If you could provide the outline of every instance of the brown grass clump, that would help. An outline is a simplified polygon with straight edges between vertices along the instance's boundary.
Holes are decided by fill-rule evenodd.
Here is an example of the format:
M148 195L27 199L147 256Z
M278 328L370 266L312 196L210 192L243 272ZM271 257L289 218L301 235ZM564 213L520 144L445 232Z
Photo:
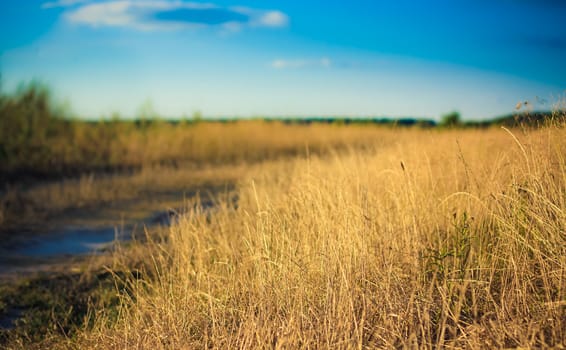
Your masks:
M105 348L370 348L433 347L496 348L565 346L566 334L566 130L560 126L525 132L504 130L472 131L409 131L396 135L398 142L325 158L314 156L288 161L267 163L240 182L238 206L221 198L213 212L196 209L181 218L161 239L116 255L114 270L135 266L143 272L145 279L130 280L128 289L119 291L122 301L116 320L97 311L96 326L77 335L75 346Z

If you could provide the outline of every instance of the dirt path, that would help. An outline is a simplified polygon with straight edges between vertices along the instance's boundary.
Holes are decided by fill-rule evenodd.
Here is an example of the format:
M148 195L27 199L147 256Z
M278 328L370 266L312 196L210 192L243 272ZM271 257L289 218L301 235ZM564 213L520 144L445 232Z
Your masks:
M187 210L199 195L199 205L207 210L214 206L214 195L234 188L230 186L208 187L182 191L152 192L138 198L112 202L100 206L66 210L45 222L26 225L3 233L4 238L0 244L0 280L9 277L28 275L39 272L46 272L66 262L71 262L91 254L100 254L112 248L113 241L127 241L135 237L143 237L146 229L159 225L169 225L171 217Z
M26 323L39 321L48 322L47 315L61 304L71 303L73 308L79 308L73 314L81 315L86 310L80 298L75 301L70 301L65 298L58 300L57 296L62 288L75 296L78 289L87 297L101 284L113 282L111 276L89 278L91 282L84 285L83 271L85 265L99 264L106 259L110 259L109 251L113 249L116 243L135 239L143 239L147 230L170 225L176 215L181 215L197 205L204 210L213 210L215 206L214 197L230 191L235 187L225 185L221 186L202 186L190 190L153 192L138 198L118 201L92 207L69 209L44 222L22 227L11 232L2 232L10 239L3 239L0 244L0 348L5 335L27 329ZM235 206L238 198L232 196ZM41 306L34 306L39 302Z

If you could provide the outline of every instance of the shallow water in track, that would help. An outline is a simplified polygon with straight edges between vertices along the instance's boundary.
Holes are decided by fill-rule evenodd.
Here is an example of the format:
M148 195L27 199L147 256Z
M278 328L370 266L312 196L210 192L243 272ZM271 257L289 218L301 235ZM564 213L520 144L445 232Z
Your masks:
M175 216L185 211L188 205L195 207L196 203L190 201L200 192L192 191L155 193L150 196L112 203L96 208L72 209L41 225L30 228L14 229L7 237L11 238L0 242L0 278L24 276L38 272L49 272L56 266L111 250L117 241L128 241L135 237L143 237L146 228L169 225ZM196 202L200 208L208 211L214 208L213 200L204 198ZM224 188L205 188L210 193L219 193L228 189Z

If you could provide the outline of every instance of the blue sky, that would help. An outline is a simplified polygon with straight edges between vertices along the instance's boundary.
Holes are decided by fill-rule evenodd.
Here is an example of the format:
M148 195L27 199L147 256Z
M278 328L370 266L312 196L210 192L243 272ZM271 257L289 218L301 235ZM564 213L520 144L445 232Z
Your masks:
M411 116L436 118L455 109L467 119L483 119L512 112L519 101L529 100L536 108L547 109L566 95L566 0L480 0L382 1L378 0L322 1L219 0L212 2L192 2L180 0L95 1L81 0L23 1L1 1L0 6L0 66L3 90L12 91L23 82L36 79L50 85L57 100L68 101L77 116L96 118L117 112L126 117L135 116L148 101L157 112L166 117L189 115L199 110L206 116Z

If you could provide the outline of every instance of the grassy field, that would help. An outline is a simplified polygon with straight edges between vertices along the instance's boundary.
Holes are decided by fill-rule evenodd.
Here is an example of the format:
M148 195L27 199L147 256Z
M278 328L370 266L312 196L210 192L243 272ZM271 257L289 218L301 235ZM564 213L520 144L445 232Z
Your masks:
M35 344L39 347L84 348L385 348L416 347L514 348L565 346L566 337L566 130L562 124L535 130L381 130L382 137L367 143L363 150L356 149L320 156L306 153L292 159L262 162L239 172L237 206L221 198L213 211L194 209L180 218L178 223L154 236L146 243L130 246L116 253L105 269L114 275L117 288L109 294L118 298L113 307L92 307L79 329L64 338L54 333ZM22 337L9 340L16 347L21 346Z
M176 122L165 121L152 112L147 112L136 120L124 120L115 118L89 122L72 118L52 101L46 87L31 85L12 95L0 95L0 180L17 183L29 176L33 180L49 178L55 179L92 173L132 172L149 167L200 167L204 165L249 163L304 154L307 147L312 154L326 153L330 150L348 147L359 147L369 144L382 134L375 125L358 125L345 128L339 125L315 124L308 126L265 120L223 121L205 121L193 118Z
M521 348L566 346L566 128L562 121L539 128L433 129L330 125L297 125L250 121L233 123L197 123L181 126L157 123L144 128L113 122L111 137L93 137L106 126L72 123L75 148L61 140L61 154L71 150L81 156L52 164L72 164L82 171L108 166L112 173L91 175L28 187L8 188L2 195L3 224L19 227L24 221L41 220L71 208L105 205L113 201L151 196L154 191L175 191L230 183L211 209L195 205L199 198L188 198L187 211L173 226L147 232L147 240L122 246L110 256L101 256L70 274L29 281L0 288L0 314L6 301L35 307L15 331L0 332L0 344L8 348L147 348L160 349L209 348ZM15 143L3 150L14 162L2 169L5 173L43 166L21 155L34 151L28 142ZM92 147L91 153L107 152L99 162L80 147ZM52 135L39 149L53 149L56 137ZM137 168L125 173L114 173L123 166Z
M77 162L55 161L51 166L49 157L35 159L24 155L13 156L12 168L7 162L4 169L0 169L0 176L15 177L15 181L6 181L7 185L0 188L0 235L3 228L18 226L23 222L34 222L78 206L99 205L117 200L133 198L162 191L180 191L209 184L233 183L247 169L257 168L254 164L281 159L288 159L307 154L326 156L336 152L390 144L398 136L377 126L295 125L288 125L278 122L254 121L243 121L230 123L201 123L185 125L158 124L144 131L135 127L133 123L122 124L131 131L120 132L120 124L113 123L108 126L114 136L95 137L92 143L88 138L62 143L59 151L49 151L59 155L77 151L87 144L90 151L82 154ZM84 128L86 133L93 134L107 127L103 124L91 124L71 123L78 129ZM58 143L50 138L43 147L50 149ZM26 143L23 148L31 147ZM31 148L27 152L35 153Z
M397 136L375 125L350 125L319 123L308 125L290 124L279 121L254 120L232 121L205 121L192 119L174 123L161 120L153 113L142 119L130 121L114 119L91 122L65 117L68 113L53 103L46 88L33 84L12 95L0 95L0 211L0 232L14 229L23 223L36 223L76 207L99 206L112 201L128 199L163 191L181 191L198 186L232 182L241 176L242 169L268 160L287 159L306 154L325 155L350 149L362 150L366 147L391 143Z

